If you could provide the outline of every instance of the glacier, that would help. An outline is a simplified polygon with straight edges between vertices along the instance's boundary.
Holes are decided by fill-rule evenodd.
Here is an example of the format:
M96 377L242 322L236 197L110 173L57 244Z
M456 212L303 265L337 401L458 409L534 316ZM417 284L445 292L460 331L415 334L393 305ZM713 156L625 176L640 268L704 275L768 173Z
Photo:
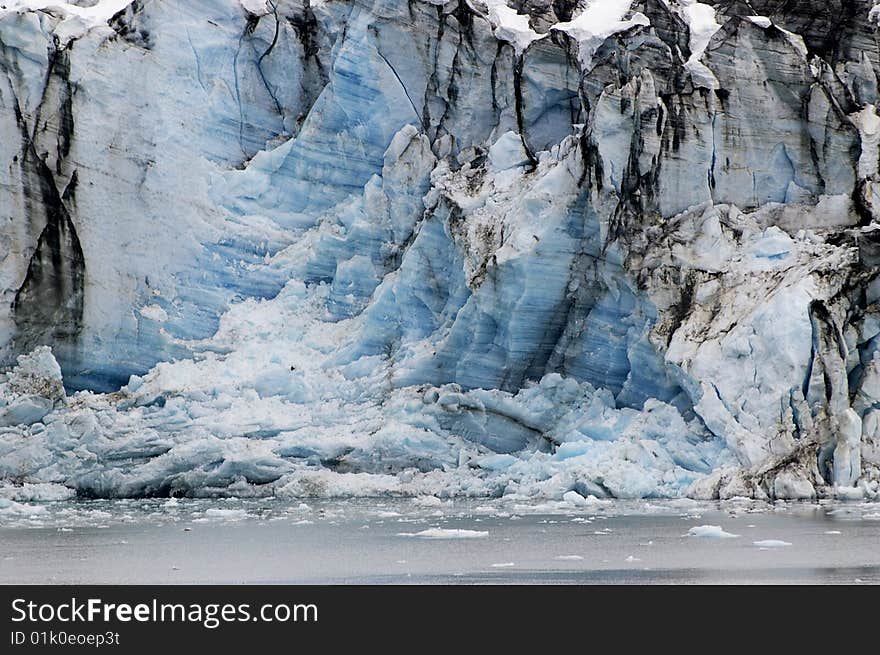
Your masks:
M171 496L490 496L590 504L604 498L659 497L793 499L880 497L880 149L878 11L870 1L762 0L195 0L0 0L0 366L0 482L12 498Z

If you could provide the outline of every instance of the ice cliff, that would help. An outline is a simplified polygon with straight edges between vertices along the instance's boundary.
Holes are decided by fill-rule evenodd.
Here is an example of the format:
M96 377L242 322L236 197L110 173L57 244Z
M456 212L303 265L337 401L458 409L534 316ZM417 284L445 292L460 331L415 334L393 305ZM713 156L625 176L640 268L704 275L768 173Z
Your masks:
M880 9L865 0L301 0L0 0L0 362L0 478L8 486L74 491L84 496L456 494L565 499L662 496L790 498L880 495L880 123L878 90Z

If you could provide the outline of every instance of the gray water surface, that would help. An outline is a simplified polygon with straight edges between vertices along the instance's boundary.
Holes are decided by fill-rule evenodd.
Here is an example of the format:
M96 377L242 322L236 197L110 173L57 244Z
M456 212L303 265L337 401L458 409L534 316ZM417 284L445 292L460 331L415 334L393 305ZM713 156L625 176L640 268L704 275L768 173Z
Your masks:
M0 583L157 583L369 583L815 583L880 583L880 506L876 503L825 504L699 503L690 501L612 502L589 508L567 508L563 504L525 505L491 501L381 500L292 502L271 500L83 501L34 505L34 514L0 515ZM689 529L706 525L719 526L734 538L689 537ZM753 542L787 542L763 548Z

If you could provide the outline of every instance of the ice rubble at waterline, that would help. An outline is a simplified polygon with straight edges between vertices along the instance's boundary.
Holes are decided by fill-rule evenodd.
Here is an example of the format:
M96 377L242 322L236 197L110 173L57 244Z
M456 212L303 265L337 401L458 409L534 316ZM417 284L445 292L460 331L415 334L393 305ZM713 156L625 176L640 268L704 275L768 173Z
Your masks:
M0 387L0 475L6 484L61 496L214 496L485 495L591 504L605 497L877 497L880 480L880 405L874 187L877 173L876 46L865 43L870 7L844 24L838 50L822 51L809 12L823 19L818 3L785 11L754 2L747 16L732 5L665 0L544 3L465 2L211 2L196 11L167 3L101 3L50 10L45 3L8 3L0 13L4 81L1 128L7 165L0 190L31 224L3 226L0 282L11 301L0 325L9 370Z

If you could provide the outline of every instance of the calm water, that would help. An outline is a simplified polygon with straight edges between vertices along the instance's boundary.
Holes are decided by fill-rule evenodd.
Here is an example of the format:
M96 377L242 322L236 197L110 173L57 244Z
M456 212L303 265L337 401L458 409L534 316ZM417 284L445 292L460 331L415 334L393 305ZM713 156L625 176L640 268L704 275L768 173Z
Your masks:
M277 501L182 501L169 503L160 500L46 503L32 513L0 514L0 583L849 583L880 583L880 504L794 504L662 502L612 503L575 510L560 504L524 505L494 501L429 502L408 500L310 501L306 504ZM712 524L737 537L717 538L686 536L690 528Z

